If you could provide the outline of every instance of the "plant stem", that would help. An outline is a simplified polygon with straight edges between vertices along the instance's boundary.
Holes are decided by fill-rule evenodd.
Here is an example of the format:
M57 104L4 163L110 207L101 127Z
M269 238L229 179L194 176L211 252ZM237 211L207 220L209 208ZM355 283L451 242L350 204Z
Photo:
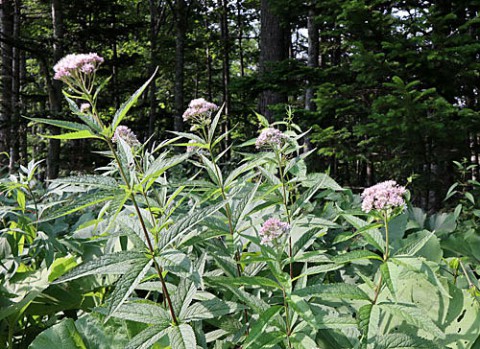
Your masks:
M284 302L285 313L286 319L286 331L288 346L290 348L292 348L292 345L290 339L291 332L291 328L289 316L289 310L288 303L287 303L285 290L282 287L282 291Z
M389 238L388 217L388 213L386 210L383 214L383 218L385 230L385 251L383 257L383 263L387 263L389 256ZM383 278L381 273L380 276L379 281L375 289L373 304L376 304L379 295L383 284Z
M121 176L130 193L130 197L134 206L137 215L141 226L144 233L147 245L153 257L153 263L161 282L163 292L167 301L172 320L175 325L178 325L178 321L174 312L173 305L168 292L165 281L163 277L163 273L162 269L155 259L155 250L147 230L144 219L142 215L139 207L136 201L134 193L126 175L122 167L117 154L112 143L110 139L105 138L106 141L118 165Z
M282 164L280 151L275 150L275 153L278 164L280 177L282 186L283 200L283 205L284 205L287 217L287 222L291 228L291 216L290 211L288 205L288 200L286 187L283 168ZM293 255L291 234L290 233L288 238L289 246L289 266L290 278L293 279L293 268L292 259Z

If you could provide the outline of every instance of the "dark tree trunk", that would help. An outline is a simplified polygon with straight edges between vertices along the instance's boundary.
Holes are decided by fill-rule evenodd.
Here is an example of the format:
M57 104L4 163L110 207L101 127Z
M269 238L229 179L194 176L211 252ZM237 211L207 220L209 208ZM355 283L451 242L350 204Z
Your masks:
M186 18L186 4L185 0L177 0L175 3L175 23L176 33L175 56L175 84L174 88L175 92L175 100L174 131L183 131L183 124L182 115L185 107L184 102L184 61L186 38L187 23Z
M270 0L261 0L261 21L260 44L260 53L259 70L261 79L266 82L271 83L273 67L274 65L287 59L290 45L290 31L281 22L281 18L273 12L270 6ZM272 122L273 118L273 112L270 107L275 104L287 103L287 97L286 93L273 88L267 88L260 93L259 108L260 113Z
M18 167L20 151L20 131L21 133L20 122L21 107L20 102L20 74L21 50L17 47L13 47L12 54L12 100L11 104L12 108L11 118L10 139L9 146L10 150L9 155L9 172L15 172ZM13 39L15 43L18 40L20 36L21 6L21 0L14 0L13 33Z
M52 20L54 41L53 48L53 59L55 63L62 58L63 54L62 40L64 35L62 5L62 0L52 0ZM45 75L50 86L49 91L49 101L51 113L54 118L58 117L61 111L62 90L62 85L60 81L54 80L51 77L48 67L45 67ZM47 178L52 179L57 178L59 173L60 155L60 140L50 139L47 160ZM52 134L58 134L59 130L55 128L52 128Z
M312 69L318 68L319 64L319 30L317 25L315 22L315 12L313 8L310 8L309 10L307 22L308 32L308 57L307 66ZM315 111L315 103L313 102L314 94L314 88L311 80L307 78L307 86L305 98L305 109L309 111Z
M230 109L230 94L229 90L230 80L230 61L229 52L230 50L228 20L228 0L219 0L219 5L221 8L221 18L220 22L221 26L222 52L223 55L222 68L223 86L222 84L223 93L224 113L228 116Z
M1 73L1 91L0 126L0 166L7 166L9 163L7 154L9 154L10 139L9 134L11 125L13 109L12 102L12 81L13 73L12 69L13 55L13 48L10 42L13 36L14 28L14 9L12 1L4 1L0 3L1 17L1 31L2 39L5 38L7 40L2 40L1 49L2 60Z

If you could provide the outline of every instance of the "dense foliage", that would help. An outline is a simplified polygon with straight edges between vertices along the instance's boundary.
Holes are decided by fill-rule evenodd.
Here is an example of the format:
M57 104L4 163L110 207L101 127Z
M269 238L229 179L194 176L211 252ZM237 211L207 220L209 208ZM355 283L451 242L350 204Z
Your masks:
M65 95L74 117L71 121L35 119L39 122L64 128L67 132L53 137L66 140L93 139L101 142L108 164L91 174L58 178L45 187L34 179L39 163L32 162L2 181L1 281L0 344L13 348L188 348L334 348L478 348L480 344L478 263L479 253L477 191L480 183L466 179L449 189L448 200L460 200L453 213L428 214L411 205L407 189L390 180L368 189L359 197L324 173L307 173L305 161L310 154L299 142L305 137L291 113L282 121L271 123L259 114L260 136L232 147L227 141L232 131L220 132L225 122L223 109L202 99L193 101L183 117L191 132L173 132L174 138L158 144L141 143L123 121L154 75L117 109L112 118L104 117L98 102L108 80L95 85L89 63L73 56L73 73L58 77L69 85ZM467 175L472 170L459 162L458 167ZM229 168L226 157L234 158L237 166Z
M235 127L231 138L248 139L256 134L256 119L252 110L265 114L270 122L282 120L286 102L295 107L298 125L306 130L311 128L308 144L316 149L307 162L315 172L327 170L343 185L362 188L387 179L415 178L410 187L415 205L428 209L440 209L446 190L455 180L452 162L465 159L478 164L478 117L479 39L478 2L470 0L387 1L383 0L302 1L298 0L203 0L199 1L177 0L101 0L67 1L11 0L0 3L1 60L0 151L10 155L0 159L13 172L33 158L47 158L39 170L47 178L90 170L106 162L90 150L98 150L99 143L79 140L68 142L45 141L31 135L44 131L41 125L28 125L21 115L67 120L66 103L62 102L59 84L52 80L51 66L68 52L97 52L106 58L100 76L113 75L108 89L102 95L102 104L112 106L104 115L111 116L131 90L131 86L140 85L158 66L158 73L125 122L143 142L151 136L158 142L168 138L168 130L182 131L181 116L189 100L201 97L225 106L224 110L229 117L223 128ZM476 167L471 173L476 179L480 175Z

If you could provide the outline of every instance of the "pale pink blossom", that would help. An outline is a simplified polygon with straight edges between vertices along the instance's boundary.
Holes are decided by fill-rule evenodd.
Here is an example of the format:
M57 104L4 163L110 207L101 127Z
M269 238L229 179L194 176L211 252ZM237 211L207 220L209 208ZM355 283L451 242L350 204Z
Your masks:
M263 147L269 146L271 147L276 146L281 147L288 138L288 136L283 133L279 130L274 128L265 128L261 133L257 139L255 144L257 149Z
M120 137L124 141L131 146L138 145L140 144L136 136L131 129L126 126L121 125L116 128L116 129L112 138L112 140L115 144L117 142Z
M405 202L404 195L406 191L405 187L398 185L393 179L388 181L382 182L375 185L364 190L361 196L363 200L362 203L362 210L367 213L373 210L384 210L399 207L405 207Z
M288 231L290 228L289 223L283 222L276 218L271 218L264 222L259 232L259 236L261 237L261 244L267 245Z
M54 67L55 74L53 79L60 80L70 77L79 73L87 74L91 74L95 72L100 64L105 60L96 53L89 53L87 54L70 54L61 59Z
M197 147L193 145L189 145L188 147L187 145L186 151L189 152L194 152L197 148ZM191 140L187 143L192 144L198 143L194 140Z
M91 105L88 103L82 103L80 106L80 110L83 114L84 113L89 109L90 109Z
M218 110L220 108L216 104L209 102L202 98L198 98L200 99L195 99L190 102L188 108L183 114L183 119L185 122L190 120L201 119L206 117L210 117L211 113Z

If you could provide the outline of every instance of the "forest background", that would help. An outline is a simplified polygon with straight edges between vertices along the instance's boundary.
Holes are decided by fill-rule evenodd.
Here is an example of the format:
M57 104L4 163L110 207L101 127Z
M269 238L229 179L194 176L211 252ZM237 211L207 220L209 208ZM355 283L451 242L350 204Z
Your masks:
M233 128L232 140L253 138L258 132L254 110L273 121L285 118L286 105L292 106L296 123L311 131L305 145L316 150L310 161L311 170L327 170L340 184L359 189L389 177L403 183L413 177L411 188L418 207L438 209L447 190L455 180L454 161L479 164L479 65L480 61L479 16L480 3L475 0L390 1L372 0L325 1L267 0L174 0L99 0L69 1L1 0L0 5L1 53L0 164L6 173L33 159L47 158L42 176L48 178L91 170L106 161L92 151L100 150L95 142L81 140L65 143L56 140L39 139L38 134L60 132L42 125L32 125L22 116L68 120L69 114L63 100L60 82L53 80L53 65L67 53L96 52L106 58L99 75L112 77L100 101L101 107L111 106L111 115L131 91L138 88L158 66L158 73L126 122L143 142L153 134L152 142L169 137L168 130L180 131L184 127L181 116L191 99L202 97L225 107L224 129ZM479 168L472 167L468 175L478 180Z

